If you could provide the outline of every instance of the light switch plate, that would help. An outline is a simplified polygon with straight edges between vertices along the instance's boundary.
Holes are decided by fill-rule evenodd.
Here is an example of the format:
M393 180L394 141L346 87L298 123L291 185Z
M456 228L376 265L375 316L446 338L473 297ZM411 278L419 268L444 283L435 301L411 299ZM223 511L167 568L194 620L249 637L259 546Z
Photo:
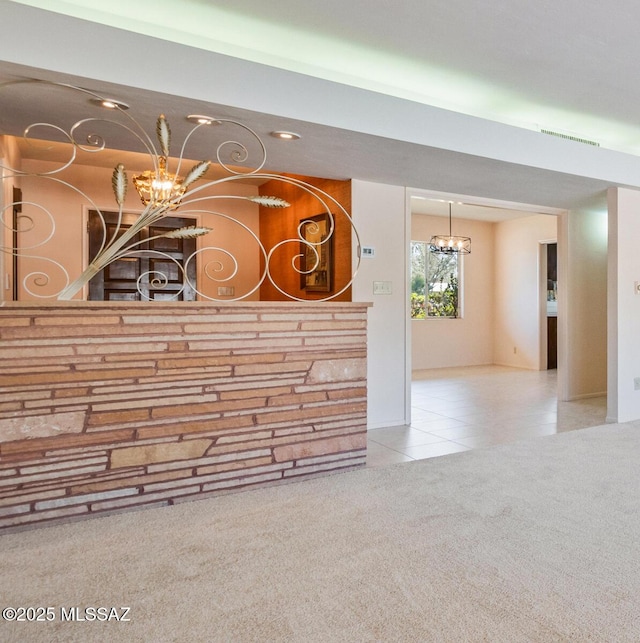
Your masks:
M373 281L373 295L388 295L392 294L392 281Z

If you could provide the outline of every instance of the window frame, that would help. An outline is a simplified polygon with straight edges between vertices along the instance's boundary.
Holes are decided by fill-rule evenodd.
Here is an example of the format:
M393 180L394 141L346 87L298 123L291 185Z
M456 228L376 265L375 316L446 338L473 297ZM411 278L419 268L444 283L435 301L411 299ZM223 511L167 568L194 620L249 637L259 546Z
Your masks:
M463 286L464 262L462 254L455 254L456 262L457 284L457 307L454 315L439 315L429 314L423 303L424 316L414 316L414 296L421 294L414 292L414 281L415 277L414 268L414 245L418 244L422 246L424 250L424 290L424 301L427 302L429 294L427 290L429 282L428 279L428 256L430 252L428 241L418 240L410 240L410 263L409 267L410 287L410 316L411 320L424 320L445 319L450 320L463 318L464 308Z

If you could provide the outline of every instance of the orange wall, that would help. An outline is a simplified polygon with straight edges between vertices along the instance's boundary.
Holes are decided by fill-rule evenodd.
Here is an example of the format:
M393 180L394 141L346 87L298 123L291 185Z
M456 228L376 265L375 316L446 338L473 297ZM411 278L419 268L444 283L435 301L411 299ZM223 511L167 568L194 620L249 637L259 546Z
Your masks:
M323 206L317 199L298 187L274 180L263 184L260 189L261 195L281 197L291 204L290 208L276 209L261 207L260 216L260 238L267 252L283 239L298 239L298 224L303 219L323 213ZM291 268L294 257L300 253L300 244L295 241L278 249L273 255L270 268L274 279L282 289L296 297L309 300L326 298L332 294L327 292L308 292L300 288L300 275ZM346 286L351 278L352 270L352 229L346 217L329 204L335 219L335 225L333 249L334 257L334 284L332 292L338 292ZM340 203L349 214L351 213L351 182L305 177L296 177L326 192ZM287 300L267 279L263 284L260 291L260 299L267 301ZM351 301L351 286L344 292L332 301Z

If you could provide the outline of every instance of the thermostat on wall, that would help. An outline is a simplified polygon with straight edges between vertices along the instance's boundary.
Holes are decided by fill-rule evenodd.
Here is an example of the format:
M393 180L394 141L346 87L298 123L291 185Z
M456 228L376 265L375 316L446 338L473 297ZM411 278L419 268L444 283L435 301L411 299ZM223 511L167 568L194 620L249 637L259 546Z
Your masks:
M373 258L375 255L375 248L373 247L368 246L364 246L363 245L361 254L363 258Z

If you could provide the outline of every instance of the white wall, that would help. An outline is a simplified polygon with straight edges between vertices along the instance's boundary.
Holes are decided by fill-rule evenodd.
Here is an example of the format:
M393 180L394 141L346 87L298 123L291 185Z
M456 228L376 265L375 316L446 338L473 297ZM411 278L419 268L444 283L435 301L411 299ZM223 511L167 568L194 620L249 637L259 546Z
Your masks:
M549 215L537 215L504 221L497 224L495 230L495 285L494 363L509 366L536 370L540 369L540 270L540 241L557 239L557 218Z
M406 390L408 378L405 354L406 349L407 279L407 266L405 216L405 191L403 187L378 184L352 180L352 216L363 246L375 247L375 257L363 258L353 286L353 301L374 302L368 317L368 422L369 428L398 425L406 423ZM376 280L390 282L392 293L387 295L373 295L373 284Z
M566 333L566 347L560 344L558 367L568 374L566 381L566 389L559 392L560 399L571 400L606 394L607 388L607 212L605 198L601 195L592 199L591 203L586 203L578 210L572 210L565 216L559 237L559 329L559 343ZM566 332L562 327L566 320Z
M493 258L494 254L494 223L459 219L455 219L455 233L471 237L471 254L463 256L462 279L462 317L457 319L436 318L411 320L411 370L473 365L493 364L494 287L495 283ZM417 241L427 241L434 235L446 232L448 228L448 219L431 215L413 214L410 239Z
M501 363L521 368L540 369L540 310L545 304L540 284L540 242L558 239L560 257L559 273L564 300L558 304L569 341L563 348L564 362L562 366L567 376L564 400L603 394L605 387L602 380L606 373L606 329L602 321L606 308L606 250L602 247L607 234L603 234L604 216L599 199L592 203L563 217L565 227L559 230L558 217L549 215L525 217L491 225L465 221L465 235L471 229L472 253L464 259L483 259L477 264L467 263L464 274L472 297L484 292L487 282L493 282L493 313L488 310L486 320L478 319L459 341L470 342L467 357L481 354L486 363ZM408 416L408 391L413 363L421 364L416 357L405 358L407 347L420 351L424 341L435 351L448 338L432 331L431 321L408 321L408 241L412 234L398 223L405 211L404 188L353 180L353 217L363 245L375 247L375 259L363 259L353 287L354 301L373 301L369 317L369 428L402 424ZM373 281L391 281L392 295L373 295ZM490 358L482 345L484 336L494 351ZM443 320L444 328L453 328L457 321ZM485 250L496 257L493 262L483 255ZM482 308L486 303L475 300L472 306ZM469 300L465 315L471 314ZM424 337L415 336L424 328Z
M609 354L608 399L607 420L614 422L624 422L640 418L640 391L636 387L635 380L640 377L640 298L635 283L640 281L640 253L637 246L640 235L640 191L612 187L609 191L609 290L608 341Z

